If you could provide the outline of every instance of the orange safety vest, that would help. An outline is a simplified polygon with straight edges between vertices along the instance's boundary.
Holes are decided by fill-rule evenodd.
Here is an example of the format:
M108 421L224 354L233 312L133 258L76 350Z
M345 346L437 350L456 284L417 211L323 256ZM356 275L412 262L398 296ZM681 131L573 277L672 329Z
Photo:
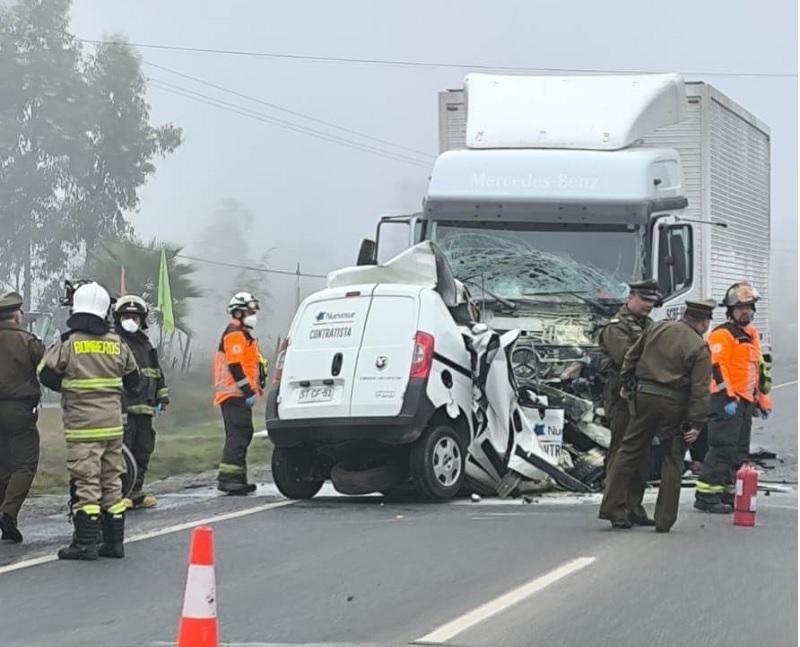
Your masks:
M759 367L762 356L757 330L752 326L741 327L728 321L712 330L708 337L708 344L711 352L712 374L710 389L711 393L726 393L731 400L744 400L748 402L756 402L761 410L772 409L772 404L768 396L759 392Z
M262 390L259 385L259 369L260 355L257 342L243 326L239 320L232 320L223 333L214 361L214 379L215 393L213 402L216 407L230 398L244 398L262 395Z

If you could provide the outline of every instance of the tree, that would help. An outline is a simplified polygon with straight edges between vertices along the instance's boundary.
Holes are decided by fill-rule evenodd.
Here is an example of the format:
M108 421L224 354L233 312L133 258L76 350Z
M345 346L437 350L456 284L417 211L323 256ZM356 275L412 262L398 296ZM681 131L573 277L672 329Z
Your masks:
M70 0L22 0L10 8L0 8L0 77L5 82L0 97L0 275L23 286L28 307L35 280L45 280L63 273L72 258L93 247L98 240L119 238L132 231L127 216L139 207L138 190L155 170L153 160L173 152L181 144L181 131L171 125L150 126L149 106L145 100L146 85L138 57L128 45L103 45L87 56L69 31Z
M88 254L86 265L81 276L90 277L108 289L112 295L120 295L123 267L126 293L141 296L153 308L156 302L162 243L154 239L144 244L134 240L130 242L102 241ZM175 244L165 243L164 247L166 254L176 327L187 335L191 333L188 321L189 307L188 300L199 297L201 293L194 282L195 266L178 258L183 248Z

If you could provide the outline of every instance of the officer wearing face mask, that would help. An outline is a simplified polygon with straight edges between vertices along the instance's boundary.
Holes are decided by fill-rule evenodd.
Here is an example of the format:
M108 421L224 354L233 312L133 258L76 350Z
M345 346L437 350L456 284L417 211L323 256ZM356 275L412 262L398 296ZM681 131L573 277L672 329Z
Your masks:
M155 497L142 491L144 480L155 445L155 431L153 427L153 416L162 414L169 403L169 393L159 361L157 352L150 342L146 333L149 310L145 301L137 295L124 295L117 300L113 312L115 329L132 352L142 375L148 378L147 387L135 397L125 396L123 400L123 411L125 419L124 442L135 458L138 469L138 475L132 492L124 501L127 509L151 508L156 505Z
M767 393L772 382L767 377L758 331L752 324L757 302L760 298L755 288L747 282L739 282L729 287L721 305L726 307L727 322L709 332L708 343L711 352L712 374L708 429L708 450L696 484L694 508L706 512L724 514L732 512L735 492L735 473L748 458L753 417L767 418L773 408Z
M259 302L250 293L240 292L232 296L226 311L231 315L231 319L222 336L214 361L215 390L214 405L220 407L225 429L225 441L217 478L219 490L231 495L243 495L255 491L256 485L248 482L246 456L254 432L252 410L257 397L263 394L265 375L264 365L256 340L252 334L257 322L257 312L260 308Z

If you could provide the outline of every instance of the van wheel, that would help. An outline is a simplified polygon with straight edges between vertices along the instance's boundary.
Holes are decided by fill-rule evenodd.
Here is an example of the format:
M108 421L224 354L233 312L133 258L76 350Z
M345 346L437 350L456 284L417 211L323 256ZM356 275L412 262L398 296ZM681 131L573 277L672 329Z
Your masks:
M272 474L275 484L280 492L289 499L309 499L318 493L324 483L324 480L308 480L314 461L313 451L301 446L294 447L275 447L272 454L271 463Z
M420 493L427 497L442 500L450 499L457 495L464 481L466 451L462 440L455 430L447 426L437 426L427 430L411 447L410 468L413 481Z
M331 470L331 480L335 489L342 494L353 495L363 495L387 490L402 480L402 472L393 460L380 457L372 457L367 461L345 461L337 463Z

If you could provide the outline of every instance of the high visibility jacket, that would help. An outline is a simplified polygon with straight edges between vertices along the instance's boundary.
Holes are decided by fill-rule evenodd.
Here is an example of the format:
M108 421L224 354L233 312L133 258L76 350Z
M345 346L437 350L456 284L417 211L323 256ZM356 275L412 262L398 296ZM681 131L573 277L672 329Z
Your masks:
M223 333L214 362L214 376L215 388L214 405L217 406L230 398L245 398L262 395L262 389L259 382L260 355L257 342L239 320L232 320Z
M67 333L46 351L39 367L39 377L42 384L62 394L62 419L66 440L73 442L90 442L117 438L123 436L122 403L123 391L137 388L140 381L140 376L134 356L118 335L111 333L97 335L82 331L73 330Z
M731 321L717 327L709 333L708 344L711 351L712 377L710 388L712 393L725 393L729 399L736 401L741 400L757 404L762 410L773 409L769 397L759 391L759 368L763 358L757 330L752 326L741 327Z
M123 401L124 413L153 416L155 412L154 407L160 402L169 403L169 397L168 390L158 357L157 350L153 347L145 333L139 331L133 334L123 332L119 333L122 339L132 352L142 375L149 378L146 388L140 393L135 396L124 394Z

